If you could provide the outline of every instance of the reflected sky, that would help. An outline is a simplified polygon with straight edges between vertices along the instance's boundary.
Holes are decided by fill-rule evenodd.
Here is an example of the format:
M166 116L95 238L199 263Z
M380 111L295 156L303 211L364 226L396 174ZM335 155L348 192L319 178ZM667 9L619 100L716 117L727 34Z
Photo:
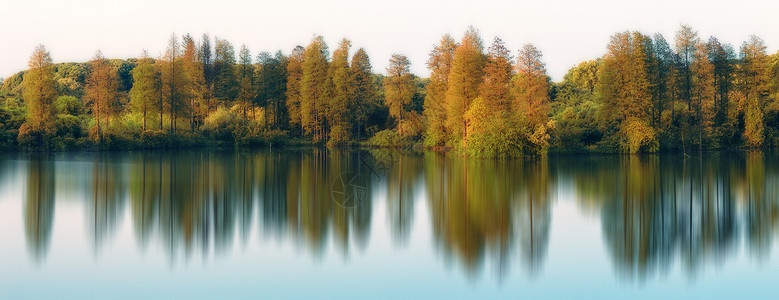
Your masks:
M280 298L332 297L442 297L511 296L520 293L532 296L644 297L679 296L678 292L710 297L767 296L779 271L774 229L779 225L779 158L775 153L747 152L714 152L691 156L574 156L519 160L470 160L449 154L379 150L286 149L282 150L23 154L0 154L0 293L17 297L177 298L182 297Z

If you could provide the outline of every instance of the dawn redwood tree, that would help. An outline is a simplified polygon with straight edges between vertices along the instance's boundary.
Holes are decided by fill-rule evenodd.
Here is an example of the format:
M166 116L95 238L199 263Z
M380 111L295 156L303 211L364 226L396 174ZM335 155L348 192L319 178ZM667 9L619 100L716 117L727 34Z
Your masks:
M427 67L431 72L426 88L426 95L424 105L424 112L427 122L427 126L425 134L425 145L432 147L437 147L444 146L446 142L449 138L446 127L447 115L446 95L449 81L449 76L457 43L450 35L446 34L441 39L438 45L435 45L429 56L427 63Z
M156 81L158 80L158 75L154 66L153 60L148 56L148 52L144 50L140 58L136 67L133 71L133 86L130 92L130 107L133 112L142 115L142 128L145 132L147 128L147 115L156 112L155 98L158 94Z
M410 62L406 56L401 54L393 54L390 60L390 64L387 71L388 76L384 79L385 99L386 104L389 108L390 115L397 120L398 134L402 136L403 117L406 113L406 107L410 104L416 88L413 81L413 76L410 72Z
M106 126L109 118L117 110L118 76L116 69L111 65L107 61L99 49L90 63L91 68L86 87L86 103L94 115L97 122L96 127L97 138L102 141L103 135L102 126ZM101 126L101 119L103 121Z
M454 51L451 67L448 78L448 83L445 101L447 105L446 117L447 130L453 139L464 139L467 135L467 127L465 115L469 108L472 101L478 96L479 88L483 79L483 71L486 58L483 52L483 44L478 32L475 28L469 27L464 36L461 42Z

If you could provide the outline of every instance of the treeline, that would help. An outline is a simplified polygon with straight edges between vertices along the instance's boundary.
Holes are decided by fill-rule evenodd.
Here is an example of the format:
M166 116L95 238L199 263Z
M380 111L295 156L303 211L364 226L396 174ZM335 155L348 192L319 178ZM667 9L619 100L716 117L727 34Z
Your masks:
M501 157L556 152L643 152L740 147L775 147L778 142L779 55L768 55L763 40L753 35L737 50L713 37L703 41L691 27L683 26L675 35L673 48L660 33L650 36L637 32L614 33L603 57L582 63L568 71L563 81L555 84L546 73L541 51L532 45L523 45L515 58L498 37L486 48L477 30L470 27L459 41L446 34L433 48L426 64L431 73L427 80L410 73L411 62L405 55L393 54L385 75L374 73L367 52L361 48L353 52L350 41L344 38L331 54L322 36L315 36L306 47L296 46L290 54L261 52L255 58L245 45L237 53L231 42L205 35L198 41L189 35L170 37L166 52L153 59L145 50L139 59L108 60L98 51L90 63L54 64L44 46L38 46L30 60L29 69L4 80L0 89L0 148L57 149L87 146L129 147L155 147L213 143L246 145L301 142L343 146L359 143L391 147L422 146L434 149L453 149L472 156Z

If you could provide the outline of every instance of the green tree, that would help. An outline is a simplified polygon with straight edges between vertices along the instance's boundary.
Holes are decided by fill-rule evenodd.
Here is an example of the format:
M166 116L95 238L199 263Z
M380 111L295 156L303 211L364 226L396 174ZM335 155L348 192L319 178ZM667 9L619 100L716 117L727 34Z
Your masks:
M247 115L247 109L254 111L253 103L256 98L255 79L255 71L252 62L251 54L246 45L242 45L239 55L239 63L237 73L238 77L239 89L236 100L237 104L242 110L245 119Z
M401 54L393 54L390 60L390 64L387 69L388 77L384 79L385 100L386 104L389 108L390 115L397 120L398 133L401 137L403 134L403 116L406 115L406 107L410 104L416 88L413 84L413 76L410 72L410 62L406 56Z
M748 41L743 43L741 49L741 60L740 81L742 97L744 102L741 106L744 110L744 136L746 145L750 147L758 147L763 145L765 128L764 127L763 112L770 81L770 71L768 67L768 58L764 41L755 35L751 35Z
M117 110L118 77L117 72L107 61L103 56L102 52L98 50L90 63L91 67L90 73L86 87L86 103L97 121L96 128L97 139L103 140L103 131L101 131L101 120L103 120L103 126L107 126L108 120Z
M266 119L277 128L281 126L283 121L288 117L285 107L286 93L288 84L287 67L289 60L281 51L277 51L274 57L270 53L264 52L260 53L257 58L257 96L255 100L255 105L259 106L264 103L266 113Z
M285 104L289 115L289 124L291 129L300 129L300 133L303 134L304 127L302 126L301 119L301 82L303 75L303 69L304 53L305 49L301 46L296 46L290 54L286 69L287 78L286 85L286 100Z
M143 123L142 127L145 132L147 125L147 114L154 113L156 108L155 103L155 98L158 94L156 83L158 76L153 64L153 60L148 56L148 52L144 50L139 61L138 65L133 71L133 86L130 92L130 107L133 112L142 115Z
M239 91L239 82L236 75L235 64L236 63L233 44L225 40L216 38L215 56L213 69L214 75L214 96L221 105L232 106L236 98Z
M359 142L364 125L367 121L368 117L368 112L370 108L376 106L375 100L377 96L376 88L372 74L372 68L369 57L364 49L360 48L355 53L352 58L349 72L351 75L351 99L353 108L352 113L353 120L356 124L356 135Z

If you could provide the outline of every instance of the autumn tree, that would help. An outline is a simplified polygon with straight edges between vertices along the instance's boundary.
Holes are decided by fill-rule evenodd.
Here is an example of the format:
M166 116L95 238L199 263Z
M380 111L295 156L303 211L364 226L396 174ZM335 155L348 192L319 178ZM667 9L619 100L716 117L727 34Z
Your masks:
M326 124L325 116L327 109L327 83L329 51L324 39L320 36L316 36L306 48L304 52L304 57L302 67L302 75L300 83L301 121L303 127L306 133L313 135L315 141L320 142L325 140Z
M159 74L155 71L153 60L148 56L148 52L144 50L140 58L136 67L133 71L133 86L130 92L130 108L135 113L141 114L142 118L142 129L146 132L147 124L147 114L154 113L156 108L155 103L155 98L158 94L156 82Z
M480 95L487 104L490 110L494 112L505 111L509 109L511 101L509 96L510 88L510 84L513 74L512 57L509 50L505 47L505 43L499 38L495 37L493 43L488 49L487 58L484 70L484 80L481 85L480 90Z
M446 123L447 119L446 114L447 108L446 99L446 95L448 87L449 77L455 50L457 46L456 41L448 34L443 36L438 45L435 45L429 56L427 63L427 67L431 72L429 82L426 86L426 95L424 105L424 114L427 121L427 125L425 135L425 145L432 147L437 147L444 146L448 138L446 128Z
M635 152L657 150L657 143L654 130L650 125L649 115L651 99L649 75L647 65L647 55L651 41L648 37L636 32L622 32L612 36L598 74L599 79L597 89L601 105L601 116L602 128L611 138L615 138L613 146L624 151Z
M50 53L46 49L43 45L38 45L31 56L28 65L29 68L23 79L22 85L23 89L22 93L25 105L28 112L25 122L19 130L19 142L24 145L28 142L36 142L38 147L45 147L46 137L53 133L53 111L52 104L57 96L56 84L53 63ZM25 141L30 138L38 140L36 141Z
M101 126L106 126L108 119L117 111L118 76L116 70L107 61L103 56L102 52L98 50L90 63L91 70L86 87L86 103L94 115L97 122L96 127L96 134L98 139L102 140L103 136L103 131L101 131Z
M545 123L548 116L549 90L549 81L543 61L541 51L531 44L525 44L519 51L516 69L517 74L512 81L513 97L513 108L514 112L519 114L526 118L531 128L534 128Z
M403 117L406 113L406 106L410 104L415 91L413 83L413 76L410 72L410 62L406 56L401 54L393 54L390 61L387 71L388 76L384 79L385 99L386 104L389 108L390 115L397 120L398 128L398 135L403 136Z
M445 100L447 107L446 115L447 121L447 130L451 135L451 137L459 140L465 138L467 134L465 114L467 112L472 101L478 96L479 88L483 79L483 70L485 62L485 56L483 52L483 44L478 32L475 28L471 27L465 33L461 42L454 50L451 67L448 78L447 90Z
M300 129L301 135L303 132L303 127L301 121L301 82L303 75L303 67L304 53L305 49L301 46L296 46L290 54L286 69L287 78L286 89L286 99L285 103L289 116L290 129Z
M177 36L173 34L169 37L168 45L163 60L163 65L160 76L162 83L163 106L160 112L160 118L162 121L163 111L168 110L170 126L169 129L173 134L177 129L176 122L179 117L187 117L190 112L188 102L192 94L191 81L184 69L181 57L181 51Z
M367 117L368 109L375 105L375 99L377 93L372 72L372 68L369 57L364 49L360 48L355 53L352 58L349 72L351 77L351 107L353 107L352 114L353 120L356 124L356 135L359 142L361 131L363 130L362 126L367 122Z
M332 80L332 94L330 98L328 118L331 124L329 138L329 145L338 145L342 144L350 139L350 127L349 112L351 109L351 95L350 90L352 85L350 73L348 57L351 43L348 39L343 39L333 53L332 61L329 66L329 73Z
M190 130L194 130L197 124L202 123L207 111L206 94L206 87L203 69L203 65L198 58L197 47L192 37L188 34L183 37L183 43L184 49L182 57L182 66L186 77L188 78L187 85L184 89L186 90L187 102L188 109L190 112Z

